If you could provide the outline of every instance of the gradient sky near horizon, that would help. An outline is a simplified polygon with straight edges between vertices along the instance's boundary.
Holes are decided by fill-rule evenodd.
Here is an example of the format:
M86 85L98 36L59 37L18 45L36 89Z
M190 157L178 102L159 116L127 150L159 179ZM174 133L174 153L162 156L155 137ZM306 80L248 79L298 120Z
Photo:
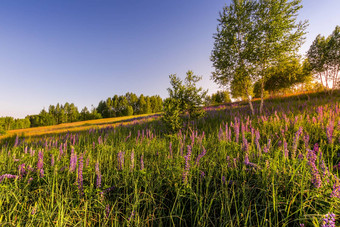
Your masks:
M0 116L24 117L30 114L38 114L42 108L48 109L49 104L72 102L81 110L85 105L90 109L92 105L96 106L102 100L115 94L122 95L128 92L147 95L159 95L163 98L167 97L167 89L170 85L168 76L174 73L184 79L186 71L191 70L197 75L204 76L201 85L211 93L219 89L211 80L212 64L209 60L214 41L212 37L216 31L218 14L229 0L87 0L60 0L56 1L36 0L3 0L0 4ZM300 11L299 20L309 20L307 39L300 52L306 52L317 34L328 36L340 22L340 0L302 0L303 7Z

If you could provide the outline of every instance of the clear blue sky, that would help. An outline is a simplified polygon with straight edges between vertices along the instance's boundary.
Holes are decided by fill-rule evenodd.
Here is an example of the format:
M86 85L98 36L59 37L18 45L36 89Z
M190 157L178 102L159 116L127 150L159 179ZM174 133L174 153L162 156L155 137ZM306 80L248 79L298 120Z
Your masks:
M130 92L147 95L159 94L163 98L167 97L166 88L170 87L168 75L175 73L183 79L187 70L193 70L195 74L204 76L200 85L209 90L209 93L215 92L219 87L209 79L213 68L209 59L213 44L213 34L216 30L218 14L225 4L229 4L230 0L109 0L60 0L56 1L36 0L2 0L0 4L0 116L24 117L29 114L37 114L43 108L47 109L50 104L73 102L80 110L85 106L97 105L99 101L115 94L121 95ZM304 0L299 19L309 21L307 39L301 51L306 52L317 34L329 35L340 22L340 0Z

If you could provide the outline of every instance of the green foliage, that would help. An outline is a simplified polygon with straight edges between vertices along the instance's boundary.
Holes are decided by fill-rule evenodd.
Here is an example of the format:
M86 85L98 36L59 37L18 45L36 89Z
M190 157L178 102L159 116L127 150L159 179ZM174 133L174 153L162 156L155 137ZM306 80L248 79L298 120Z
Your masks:
M302 6L300 4L301 0L284 1L268 0L257 1L253 0L233 0L229 6L225 6L218 20L219 24L217 29L217 33L214 36L215 41L211 59L215 68L212 78L216 82L222 85L233 85L232 93L236 93L239 96L246 96L248 100L253 113L254 114L253 108L251 102L251 95L252 85L257 81L261 81L261 98L260 113L263 109L263 102L264 82L268 76L268 68L274 65L283 55L294 56L301 44L305 33L306 22L296 23L297 13Z
M133 107L129 105L127 108L127 116L132 116L133 114Z
M163 105L164 113L162 119L165 124L170 132L174 133L180 130L183 126L182 112L180 106L180 101L176 99L171 98L167 98L166 100L165 98Z
M1 130L4 134L5 131L17 129L29 128L31 125L31 123L28 117L27 117L23 119L15 119L12 117L0 117L0 132ZM1 131L0 133L1 135Z
M310 71L308 62L306 60L301 64L299 59L294 57L295 58L284 58L279 61L271 67L269 67L266 73L266 78L264 82L264 93L265 91L264 97L268 96L269 93L274 94L279 94L284 92L282 91L288 90L299 84L310 83L312 79L312 75ZM261 97L261 81L257 81L254 86L254 97L258 98Z
M0 125L0 135L2 135L6 134L6 132L2 125Z
M215 105L220 104L227 103L231 102L231 99L228 91L217 91L217 92L211 95L212 96L207 96L206 99L205 104L208 105Z
M202 107L207 93L207 91L204 91L202 87L198 88L196 87L196 83L200 81L202 78L198 76L194 75L192 71L188 71L184 82L174 74L169 76L172 88L168 88L169 97L163 107L164 109L164 115L163 119L167 126L169 130L173 132L179 130L182 126L182 119L187 113L188 117L188 122L199 118L203 116L205 112Z
M238 77L237 76L230 84L230 89L232 97L232 98L237 99L246 100L251 99L249 98L253 96L253 85L251 80L250 77L246 77L242 79Z
M323 86L327 89L334 88L335 90L340 81L340 75L339 77L340 67L340 26L336 26L336 27L332 34L326 38L319 34L315 39L309 49L307 53L308 60L312 71L315 76L320 80Z

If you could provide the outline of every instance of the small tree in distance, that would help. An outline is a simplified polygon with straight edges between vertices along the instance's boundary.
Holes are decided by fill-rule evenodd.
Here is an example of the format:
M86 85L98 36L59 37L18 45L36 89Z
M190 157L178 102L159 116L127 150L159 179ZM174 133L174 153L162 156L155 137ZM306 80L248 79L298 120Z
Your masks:
M178 77L174 74L169 76L172 88L168 88L169 96L164 102L163 106L164 110L163 121L171 132L175 132L183 127L183 119L187 114L188 118L188 123L193 120L197 119L203 116L205 112L202 107L205 97L207 93L202 87L198 88L196 87L196 83L202 79L202 77L194 75L192 71L188 71L184 82Z

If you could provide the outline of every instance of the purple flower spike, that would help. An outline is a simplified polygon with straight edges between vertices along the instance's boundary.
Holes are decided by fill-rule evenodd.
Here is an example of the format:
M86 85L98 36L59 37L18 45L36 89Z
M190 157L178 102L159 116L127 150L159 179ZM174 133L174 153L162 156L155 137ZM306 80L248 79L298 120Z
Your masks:
M38 154L38 158L37 169L39 170L43 169L43 152L40 150Z
M335 214L333 213L329 213L325 215L323 221L322 219L322 223L321 227L336 227L335 222Z
M140 169L143 170L144 170L144 166L143 155L141 155L140 164L141 165Z
M199 154L196 160L196 165L200 166L199 165L199 162L202 157L205 156L206 152L205 148L203 146L203 150L201 154Z
M335 182L333 186L333 190L330 196L332 198L336 198L340 199L340 184L338 180L337 182Z
M188 183L188 179L187 178L190 168L190 160L191 154L192 152L191 147L189 144L187 147L188 151L186 156L184 156L185 160L185 168L183 174L183 183L186 184Z
M97 161L95 165L96 180L96 188L100 188L101 186L101 174L99 168L99 164Z
M19 178L19 176L10 174L4 174L0 176L0 183L5 179Z
M82 195L83 195L83 154L80 154L79 160L78 171L78 184L79 194Z
M124 156L125 152L121 152L121 151L117 154L118 166L118 170L123 170L124 166Z

